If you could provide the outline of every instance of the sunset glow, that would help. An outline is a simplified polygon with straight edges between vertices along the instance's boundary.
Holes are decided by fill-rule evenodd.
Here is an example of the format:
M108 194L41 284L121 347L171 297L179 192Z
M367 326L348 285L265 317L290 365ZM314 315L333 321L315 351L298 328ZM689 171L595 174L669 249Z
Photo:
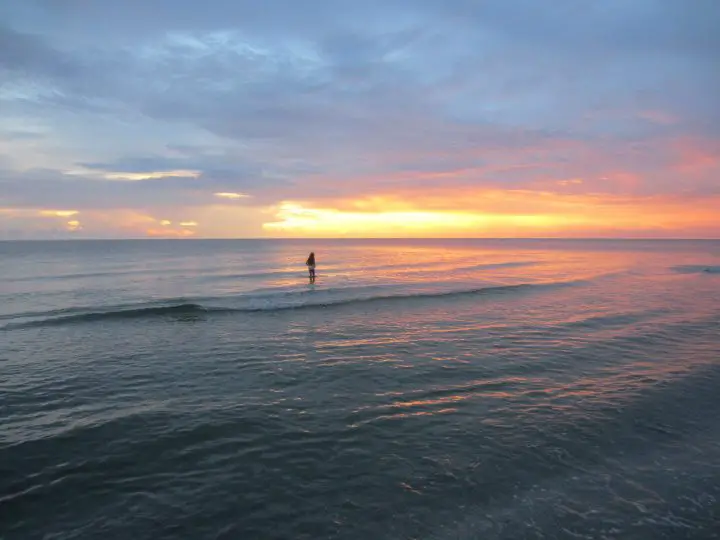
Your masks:
M698 28L713 28L717 10L678 11L673 2L568 10L561 1L528 5L519 10L499 0L484 2L458 19L457 4L358 4L353 31L344 26L345 12L333 3L317 5L323 23L296 22L294 13L262 7L248 15L243 1L203 15L202 24L187 13L162 0L151 7L117 4L116 26L92 3L51 8L37 5L33 16L0 7L12 61L0 57L0 66L8 83L0 93L0 238L228 237L333 236L720 237L720 142L714 38L698 39ZM154 22L139 30L129 22L138 18ZM69 19L77 22L70 33L64 25Z
M462 197L418 197L415 208L411 198L380 197L368 200L342 201L335 207L318 207L292 202L282 203L275 211L276 220L264 224L264 228L275 235L301 236L406 237L481 236L504 237L544 237L613 236L618 228L627 236L654 236L647 231L657 231L673 237L674 230L696 234L705 227L712 228L717 222L716 208L720 207L720 197L695 202L691 207L685 201L668 198L627 198L584 195L570 196L544 192L518 190L478 192ZM516 213L521 207L535 213ZM444 209L422 210L439 207Z
M272 232L294 236L367 236L371 237L382 236L394 237L399 236L415 236L426 237L452 235L471 235L484 234L507 227L514 229L524 228L528 230L543 229L569 223L574 218L565 216L477 214L468 212L436 211L397 211L351 212L333 209L314 209L291 203L284 203L277 212L278 221L266 223L263 227Z

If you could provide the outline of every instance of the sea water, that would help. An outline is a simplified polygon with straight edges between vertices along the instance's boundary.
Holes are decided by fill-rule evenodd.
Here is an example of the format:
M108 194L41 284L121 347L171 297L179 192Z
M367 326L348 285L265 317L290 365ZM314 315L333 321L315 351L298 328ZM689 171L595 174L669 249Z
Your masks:
M720 537L720 241L502 240L325 240L147 241L0 242L0 537L4 539L401 539L523 539L528 538L699 539ZM317 280L311 285L304 263L310 250L317 255Z

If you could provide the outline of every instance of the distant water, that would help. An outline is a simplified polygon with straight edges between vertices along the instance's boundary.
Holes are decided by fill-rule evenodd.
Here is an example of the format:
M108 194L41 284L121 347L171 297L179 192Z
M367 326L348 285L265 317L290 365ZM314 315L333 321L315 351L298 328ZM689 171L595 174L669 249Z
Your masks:
M720 241L543 241L539 240L431 241L191 241L0 242L0 539L463 539L720 539ZM318 255L318 282L309 285L304 261L310 250Z

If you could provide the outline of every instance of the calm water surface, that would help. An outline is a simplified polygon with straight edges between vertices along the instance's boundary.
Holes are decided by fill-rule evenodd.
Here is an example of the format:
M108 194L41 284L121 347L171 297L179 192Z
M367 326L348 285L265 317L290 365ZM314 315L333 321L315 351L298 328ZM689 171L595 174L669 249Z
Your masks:
M0 242L0 539L479 539L720 539L720 241L337 241L212 241ZM303 264L310 250L318 255L318 282L309 285Z

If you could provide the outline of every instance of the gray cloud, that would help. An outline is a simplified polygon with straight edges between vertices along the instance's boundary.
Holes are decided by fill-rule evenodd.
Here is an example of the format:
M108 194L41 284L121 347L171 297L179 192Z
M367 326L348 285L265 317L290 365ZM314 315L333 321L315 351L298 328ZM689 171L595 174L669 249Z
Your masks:
M74 74L76 67L70 58L65 56L50 46L40 37L30 34L20 32L0 25L0 69L5 83L8 81L11 73L16 76L43 76L63 78Z
M602 175L608 163L589 162L582 150L560 148L569 141L591 145L617 167L650 175L654 184L637 187L643 192L674 190L665 157L657 153L673 136L720 136L720 74L715 66L720 48L720 5L713 0L695 0L691 5L671 0L607 0L495 0L491 1L373 0L362 2L338 0L276 1L268 5L249 0L220 0L198 4L195 0L102 2L35 0L0 2L0 108L17 122L0 130L14 161L26 160L25 166L0 172L0 197L11 204L51 204L49 193L64 205L96 207L148 204L204 204L215 190L256 192L258 201L269 202L316 190L317 196L360 191L357 176L371 176L376 187L392 185L398 172L436 172L495 166L489 173L456 179L457 183L517 186L543 175ZM179 169L198 170L201 176L125 182L62 175L74 165L99 172L147 172ZM52 146L31 146L16 125L23 121L41 123ZM22 172L41 158L49 171ZM627 153L630 144L646 141L646 152Z

